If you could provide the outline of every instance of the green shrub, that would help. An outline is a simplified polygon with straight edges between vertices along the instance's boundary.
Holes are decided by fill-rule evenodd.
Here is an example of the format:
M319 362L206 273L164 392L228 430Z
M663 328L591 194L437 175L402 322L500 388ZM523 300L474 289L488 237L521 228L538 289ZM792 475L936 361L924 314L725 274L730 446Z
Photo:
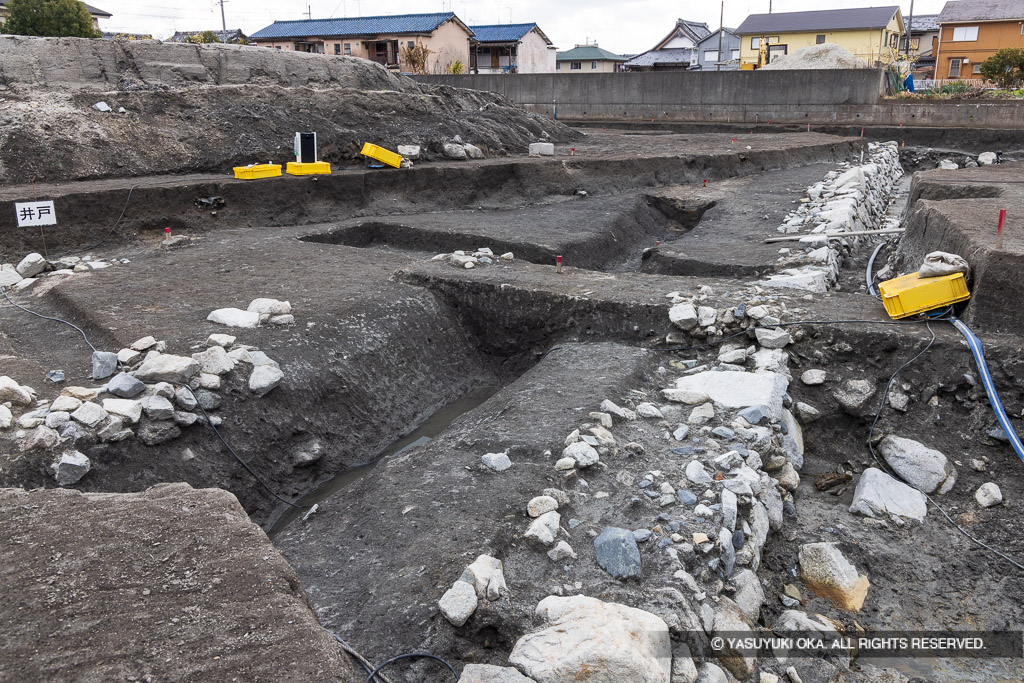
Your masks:
M1014 89L1024 84L1024 48L1002 48L991 57L987 59L981 64L980 71L986 80L996 83L1001 89Z

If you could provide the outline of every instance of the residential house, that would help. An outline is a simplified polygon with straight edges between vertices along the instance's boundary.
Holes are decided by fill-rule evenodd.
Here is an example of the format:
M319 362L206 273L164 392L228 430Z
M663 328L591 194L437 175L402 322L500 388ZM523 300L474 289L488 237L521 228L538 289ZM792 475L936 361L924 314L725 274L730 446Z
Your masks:
M898 6L824 10L749 15L735 31L741 38L741 69L753 69L758 65L761 40L766 42L768 61L805 47L826 43L839 45L870 65L892 62L905 30L902 14Z
M335 55L347 55L364 58L403 72L411 72L413 67L404 56L404 49L420 46L428 50L424 71L428 73L445 73L454 62L469 63L470 41L474 36L472 30L452 12L443 13L279 21L250 35L250 43L277 49Z
M705 23L688 21L680 18L669 33L651 49L628 60L624 65L625 70L632 71L687 70L696 67L699 62L697 44L712 33Z
M620 70L620 65L627 60L623 57L603 49L596 44L576 45L573 49L556 53L556 71L575 74L582 73L603 73L616 72Z
M721 28L697 42L696 48L697 60L696 69L708 71L717 71L738 70L740 58L740 38L733 29ZM721 42L718 40L721 35Z
M83 3L92 18L94 28L99 29L99 19L107 19L112 16L110 13L85 3ZM6 20L8 0L0 0L0 27L4 24Z
M941 30L936 55L936 78L980 78L980 64L1000 49L1013 47L1024 48L1024 2L1020 0L962 0L955 2L947 2L937 18Z
M935 53L938 45L939 27L937 20L938 15L913 15L906 18L906 26L909 37L909 51L912 56L916 55L915 77L930 78L934 76L935 60Z
M239 29L233 30L213 30L209 32L214 34L221 43L248 44L248 37ZM193 38L207 32L205 31L177 31L168 40L168 42L179 43L191 43Z
M155 38L150 34L139 34L123 32L102 32L102 38L110 40L138 41L145 40L152 40Z
M470 27L475 36L471 44L469 67L471 73L547 73L554 72L556 68L556 53L557 49L536 23L520 24L482 25Z

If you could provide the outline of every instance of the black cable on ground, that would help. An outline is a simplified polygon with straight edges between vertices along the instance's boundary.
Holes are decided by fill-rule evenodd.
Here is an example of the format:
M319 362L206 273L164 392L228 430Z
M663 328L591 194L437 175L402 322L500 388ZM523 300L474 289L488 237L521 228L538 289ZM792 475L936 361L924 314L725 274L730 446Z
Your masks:
M350 645L336 634L330 631L328 631L349 655L356 659L363 668L371 677L376 676L377 679L383 683L391 683L383 674L373 672L375 667L366 659L361 655Z
M8 294L5 287L0 287L0 291L11 305L24 312L43 319L61 323L71 327L80 333L86 343L95 354L97 350L88 339L86 334L81 328L66 320L60 318L48 316L39 313L28 309L14 302Z
M379 671L396 662L401 660L413 658L425 658L434 660L443 664L458 681L459 676L453 667L445 660L437 656L426 653L408 653L390 659L371 672L363 683L372 683L372 679L377 675Z

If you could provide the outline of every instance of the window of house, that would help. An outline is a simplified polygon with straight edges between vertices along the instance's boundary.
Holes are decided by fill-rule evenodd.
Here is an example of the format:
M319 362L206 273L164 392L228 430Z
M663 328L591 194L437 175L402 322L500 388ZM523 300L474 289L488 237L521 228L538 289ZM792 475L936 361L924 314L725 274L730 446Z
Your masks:
M596 61L592 61L591 64L591 68L592 70L596 70L598 67L598 62Z
M973 27L955 27L953 31L953 41L977 41L978 35L979 27L975 26Z
M556 70L561 70L561 62L556 62Z
M341 44L335 42L334 47L334 54L336 55L340 55L341 53Z
M407 45L410 50L414 48L415 46L415 45L414 41L408 41Z
M957 58L950 60L949 78L960 78L961 63L961 59Z
M770 45L779 43L780 37L778 36L769 36L765 38L765 42ZM751 49L756 50L760 49L760 37L751 38Z
M570 69L573 70L581 70L582 68L582 62L576 61L572 62L570 62Z
M981 74L981 64L974 64L973 67L973 74Z
M738 49L733 49L731 52L731 59L734 60L739 59L740 55L740 50Z
M817 34L815 40L816 44L824 44L825 42L826 35L824 34Z
M704 50L704 58L705 62L718 62L718 50Z
M281 46L275 46L277 50L281 50L282 49Z
M351 47L351 43L344 43L344 54L347 55L351 55L352 53Z

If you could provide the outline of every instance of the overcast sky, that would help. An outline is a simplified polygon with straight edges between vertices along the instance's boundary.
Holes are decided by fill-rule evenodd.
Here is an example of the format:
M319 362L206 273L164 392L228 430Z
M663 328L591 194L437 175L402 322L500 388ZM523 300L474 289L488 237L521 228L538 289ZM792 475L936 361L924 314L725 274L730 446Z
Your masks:
M468 24L516 23L536 22L559 49L569 49L588 40L616 53L638 53L649 49L669 32L678 17L705 23L713 30L719 26L720 1L706 0L699 2L667 2L659 0L277 0L228 0L224 6L228 28L240 28L248 35L278 20L303 19L309 5L313 18L438 12L452 10ZM100 22L102 30L152 34L158 38L166 38L176 30L220 29L221 25L220 4L215 0L177 0L162 4L157 0L89 0L91 4L111 13L114 17ZM772 11L779 12L889 5L883 0L772 0ZM769 0L725 0L725 26L734 28L749 14L768 12ZM914 0L914 14L937 14L947 0ZM910 0L900 3L906 16L909 10Z

